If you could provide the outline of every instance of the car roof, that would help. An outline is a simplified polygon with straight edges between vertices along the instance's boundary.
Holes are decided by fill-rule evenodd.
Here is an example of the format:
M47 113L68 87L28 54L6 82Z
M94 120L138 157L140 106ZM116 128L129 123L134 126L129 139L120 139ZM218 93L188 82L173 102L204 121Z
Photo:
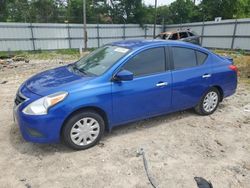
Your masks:
M170 31L172 32L168 31L167 32L163 32L159 34L171 34L176 32L178 31Z
M153 45L162 44L166 41L162 40L146 40L140 39L142 40L127 40L119 41L111 43L113 45L114 45L118 46L132 49L136 49L142 47L150 46Z
M170 34L184 32L191 32L191 33L193 32L189 29L182 29L178 30L166 31L159 34Z
M151 40L146 40L140 39L142 40L127 40L119 41L111 43L110 43L111 45L123 47L135 50L136 49L153 46L158 45L176 45L176 44L180 46L187 47L199 48L204 50L207 51L207 50L199 46L189 43L180 41L172 40L161 40L157 39Z

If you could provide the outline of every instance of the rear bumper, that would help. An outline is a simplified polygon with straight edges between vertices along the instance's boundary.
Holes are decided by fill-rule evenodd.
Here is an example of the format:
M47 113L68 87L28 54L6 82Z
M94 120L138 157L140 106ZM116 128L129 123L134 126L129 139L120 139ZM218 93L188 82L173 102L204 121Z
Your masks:
M234 90L228 90L224 92L224 96L223 97L225 98L230 96L236 93L236 89L232 89Z

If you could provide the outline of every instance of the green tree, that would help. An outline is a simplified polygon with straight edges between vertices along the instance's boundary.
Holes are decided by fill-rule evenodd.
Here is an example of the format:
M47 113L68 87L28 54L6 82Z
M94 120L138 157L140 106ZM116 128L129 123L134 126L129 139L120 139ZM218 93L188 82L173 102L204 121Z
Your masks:
M57 1L51 0L42 0L44 1L36 0L38 1L34 0L30 3L30 18L32 22L38 22L47 23L52 22L50 23L57 22L58 22L58 11L59 5L58 7Z
M108 13L108 9L106 1L100 1L86 0L86 11L87 19L88 23L96 23L100 22L100 18L101 14L103 17L107 11ZM67 4L67 16L70 23L83 23L83 1L81 0L69 0Z
M143 4L142 0L110 0L111 3L110 4L109 9L110 15L114 23L138 23L142 25L145 23L146 19L150 17L147 10L150 10Z
M215 17L221 17L224 19L240 18L245 17L249 17L250 7L250 0L203 0L199 6L203 15L206 21L207 20L214 20Z
M29 20L29 11L30 9L28 0L10 0L12 1L8 1L6 8L7 16L6 21L19 22L28 22Z
M0 21L3 22L7 21L16 22L41 22L62 23L67 20L70 23L83 23L83 0L5 0L0 0ZM176 0L168 6L159 6L157 9L157 24L162 24L163 22L166 24L180 23L195 22L205 20L214 20L215 17L221 17L225 19L250 17L250 0L202 0L200 4L195 4L195 0ZM90 23L129 23L150 24L154 23L155 10L153 6L146 6L143 2L143 0L86 0L87 22Z
M236 15L234 15L238 18L249 18L250 16L250 0L238 0L238 1L236 9Z
M7 0L0 0L0 22L2 22L6 21L6 20L8 16L8 14L7 3L8 5Z
M176 0L175 2L171 3L169 7L170 13L170 18L172 23L186 23L196 21L200 21L200 13L198 8L193 1L189 0Z
M171 17L171 13L169 7L169 6L164 5L166 6L161 6L157 8L157 24L168 24L172 23Z

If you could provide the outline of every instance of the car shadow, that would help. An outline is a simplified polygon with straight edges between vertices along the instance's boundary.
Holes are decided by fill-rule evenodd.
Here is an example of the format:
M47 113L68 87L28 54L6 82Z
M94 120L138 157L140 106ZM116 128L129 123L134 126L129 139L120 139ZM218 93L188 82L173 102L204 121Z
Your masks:
M60 143L56 144L43 144L33 143L25 141L22 137L18 126L14 124L11 125L10 134L10 139L9 141L15 150L20 153L23 154L31 155L41 157L41 155L43 156L47 155L46 156L55 154L57 152L61 152L65 153L74 151L75 150L71 150L67 147Z
M195 114L193 109L188 109L190 110L181 111L167 114L154 117L138 121L131 123L126 124L115 127L114 127L110 133L106 133L103 139L102 140L104 141L109 138L121 135L128 134L132 133L136 131L140 131L144 129L148 129L153 128L157 126L162 126L164 121L164 123L170 123L179 119L185 118L191 116L195 116L198 114Z
M118 135L130 134L136 131L140 131L144 129L148 129L152 128L156 126L161 126L163 122L165 123L169 123L177 120L180 119L191 116L196 116L196 114L191 109L189 110L172 113L151 118L126 124L113 128L111 132L105 132L104 136L101 141L96 147L101 147L105 144L105 140L107 140L110 138L120 136ZM61 143L55 144L43 144L31 143L24 140L21 135L19 129L17 125L12 124L11 126L10 133L10 139L9 141L13 147L18 152L22 154L30 155L38 157L53 155L58 152L59 153L64 153L79 152L71 149L67 147ZM89 150L84 150L80 152L84 151L88 151ZM94 146L93 149L95 148Z

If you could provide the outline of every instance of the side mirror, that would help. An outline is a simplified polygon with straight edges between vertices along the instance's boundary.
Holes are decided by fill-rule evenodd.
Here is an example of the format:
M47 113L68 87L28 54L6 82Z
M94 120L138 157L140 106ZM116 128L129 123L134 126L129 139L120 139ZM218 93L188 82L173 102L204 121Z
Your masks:
M122 70L120 71L114 76L114 80L117 81L128 81L133 80L133 73L127 70Z

